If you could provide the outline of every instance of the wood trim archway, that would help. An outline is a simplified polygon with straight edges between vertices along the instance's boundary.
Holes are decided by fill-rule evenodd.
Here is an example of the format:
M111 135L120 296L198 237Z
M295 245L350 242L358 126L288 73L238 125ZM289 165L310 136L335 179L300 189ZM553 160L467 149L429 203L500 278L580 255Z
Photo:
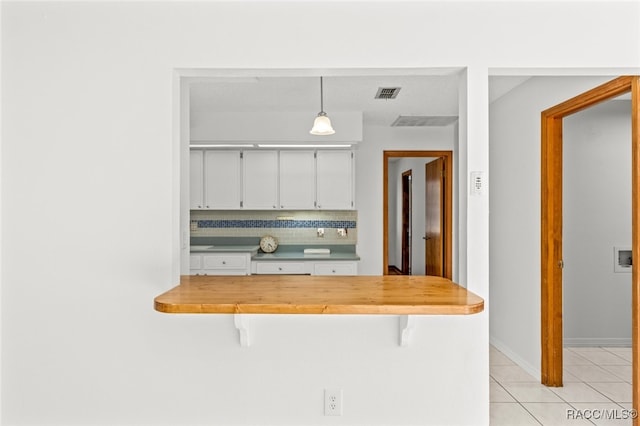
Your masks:
M389 201L388 198L389 193L388 182L388 160L391 158L403 157L408 158L415 157L434 158L443 157L445 164L445 199L444 214L447 219L445 223L445 269L443 274L445 278L452 279L452 274L453 270L452 263L453 244L452 237L452 229L453 209L452 205L453 195L453 151L384 151L383 154L383 275L389 275L388 264L389 255L388 248L389 237L388 216Z
M562 189L563 118L580 111L623 94L631 92L632 106L632 254L634 260L632 266L632 354L633 408L637 410L640 401L639 378L640 354L638 350L640 317L640 310L638 306L640 294L640 279L637 260L640 255L640 186L640 143L639 139L640 119L640 76L622 76L541 112L542 163L541 168L541 340L542 347L541 368L541 382L548 386L562 386L563 382L562 372L563 368L562 352L563 348L562 321ZM638 426L638 419L634 419L634 425Z

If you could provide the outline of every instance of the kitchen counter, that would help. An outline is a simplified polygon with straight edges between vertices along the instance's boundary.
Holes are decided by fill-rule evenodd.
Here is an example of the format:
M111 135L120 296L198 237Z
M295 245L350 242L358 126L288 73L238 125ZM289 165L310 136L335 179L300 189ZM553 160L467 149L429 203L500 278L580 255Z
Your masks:
M190 253L199 253L234 252L249 252L254 253L258 251L260 245L190 245Z
M320 261L326 260L329 261L343 260L350 261L357 261L361 259L355 252L332 252L328 254L306 254L302 251L277 251L273 253L268 253L258 252L252 256L252 260L267 261L307 260Z
M445 278L425 276L313 276L251 275L247 276L182 276L179 285L155 298L155 310L165 313L250 314L381 314L404 315L467 315L482 312L484 308L484 300L473 293Z

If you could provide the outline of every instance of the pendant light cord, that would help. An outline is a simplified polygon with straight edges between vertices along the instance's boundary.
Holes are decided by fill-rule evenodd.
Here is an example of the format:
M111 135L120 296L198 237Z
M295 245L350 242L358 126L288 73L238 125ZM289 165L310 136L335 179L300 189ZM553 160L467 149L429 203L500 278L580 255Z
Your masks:
M320 80L321 98L321 113L323 113L324 112L323 107L323 78L321 75Z

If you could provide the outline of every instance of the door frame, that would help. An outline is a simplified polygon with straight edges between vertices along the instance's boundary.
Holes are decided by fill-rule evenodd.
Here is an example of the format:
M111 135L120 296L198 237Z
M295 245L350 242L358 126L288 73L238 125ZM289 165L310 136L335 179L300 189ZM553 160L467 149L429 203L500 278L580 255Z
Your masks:
M389 256L388 246L389 238L388 214L389 202L389 193L388 180L389 176L388 167L388 160L391 158L409 158L413 157L420 158L432 158L443 157L445 166L444 214L447 219L445 225L445 262L444 278L452 279L452 248L453 244L452 231L453 210L452 206L453 196L453 151L427 151L409 150L407 151L383 151L383 266L382 270L383 275L389 275L389 266L388 262Z
M410 169L402 173L402 246L401 251L402 255L401 266L400 270L403 275L411 275L412 269L412 245L413 231L412 226L413 222L412 217L412 197L413 193L412 186L412 170ZM405 205L405 178L406 180L406 191L408 195L408 201ZM405 228L405 224L408 229L408 233ZM407 264L407 268L405 268L405 263ZM405 222L405 218L409 219Z
M562 157L563 147L563 118L580 111L623 94L631 92L632 152L632 255L636 260L640 254L640 142L639 138L640 124L640 76L622 76L579 95L541 112L541 293L541 383L550 386L562 386L563 359L562 310L562 190L563 164ZM638 350L640 317L639 301L640 293L640 278L637 260L632 263L632 358L633 408L637 409L640 401L639 384L640 354ZM632 424L638 425L637 417Z

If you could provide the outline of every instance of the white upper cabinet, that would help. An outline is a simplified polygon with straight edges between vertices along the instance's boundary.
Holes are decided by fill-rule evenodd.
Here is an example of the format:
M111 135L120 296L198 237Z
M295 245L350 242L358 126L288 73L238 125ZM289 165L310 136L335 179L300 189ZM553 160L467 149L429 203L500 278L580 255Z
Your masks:
M279 164L280 176L280 209L314 209L316 200L315 187L315 152L311 150L307 151L281 151Z
M209 150L190 150L190 209L225 210L251 209L258 210L286 209L291 210L350 210L355 208L354 197L354 163L352 151L342 150L233 150L209 149Z
M353 193L353 155L351 151L342 151L318 150L316 161L316 192L317 208L322 209L332 209L341 210L354 208Z
M190 209L204 209L204 172L203 165L204 167L203 151L190 150L190 167L189 171L190 175Z
M278 209L278 151L243 151L243 184L244 188L243 207L246 209Z
M240 151L234 150L230 151L218 150L206 150L204 154L204 200L206 209L237 209L241 208L242 193L241 180L241 155Z

